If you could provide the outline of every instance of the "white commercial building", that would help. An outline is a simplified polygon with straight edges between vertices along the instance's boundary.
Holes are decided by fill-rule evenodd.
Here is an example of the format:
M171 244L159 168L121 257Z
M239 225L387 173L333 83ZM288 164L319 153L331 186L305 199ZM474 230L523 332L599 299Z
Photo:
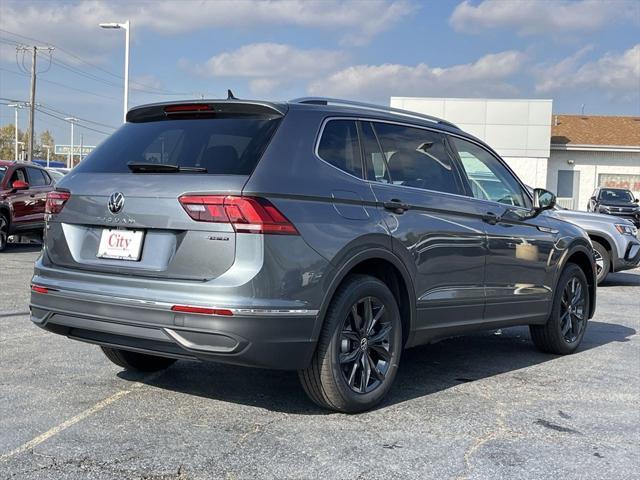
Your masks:
M500 154L525 183L533 187L542 187L557 192L560 204L571 208L584 209L591 194L596 186L616 186L633 189L640 197L640 119L631 117L606 117L559 115L552 115L552 100L528 99L486 99L391 97L390 106L436 116L450 121L484 141Z

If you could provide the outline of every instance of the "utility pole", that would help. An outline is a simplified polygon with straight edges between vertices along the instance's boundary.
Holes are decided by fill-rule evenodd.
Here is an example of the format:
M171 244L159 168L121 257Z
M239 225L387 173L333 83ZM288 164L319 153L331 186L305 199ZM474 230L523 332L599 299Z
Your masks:
M32 57L30 102L29 125L29 133L28 156L28 161L33 162L34 139L35 135L34 127L35 107L36 79L36 69L37 47L38 46L33 46Z
M30 99L30 106L28 134L29 138L28 149L28 154L27 161L33 161L33 156L35 136L34 124L35 120L35 104L37 67L36 66L38 49L44 50L48 50L50 55L54 48L52 47L39 47L34 45L30 47L22 46L17 47L17 51L25 53L26 51L31 50L32 52L31 76Z

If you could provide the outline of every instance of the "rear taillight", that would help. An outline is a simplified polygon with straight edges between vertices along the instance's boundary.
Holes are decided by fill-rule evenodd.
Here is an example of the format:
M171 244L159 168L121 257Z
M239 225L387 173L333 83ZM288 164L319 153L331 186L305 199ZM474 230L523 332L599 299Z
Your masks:
M52 191L47 193L46 199L45 210L45 214L57 214L61 212L65 204L69 199L71 195L69 192L57 191Z
M47 294L49 293L49 289L45 287L44 287L34 284L31 285L31 290L34 292L42 294Z
M275 206L265 199L257 197L224 196L206 195L184 195L179 198L180 203L192 219L203 222L224 223L231 223L237 233L286 234L298 234L297 229Z

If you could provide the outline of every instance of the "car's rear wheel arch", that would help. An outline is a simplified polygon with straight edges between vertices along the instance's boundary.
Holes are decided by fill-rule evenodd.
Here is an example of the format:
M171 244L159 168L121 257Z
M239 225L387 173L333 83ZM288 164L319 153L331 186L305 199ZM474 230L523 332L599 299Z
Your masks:
M349 261L342 266L331 282L325 294L320 311L319 316L323 321L318 323L314 337L316 339L320 330L330 303L336 291L350 274L364 274L377 278L387 285L395 297L401 317L403 336L403 346L410 342L416 313L414 287L409 272L400 259L387 250L376 248L363 251L351 256Z

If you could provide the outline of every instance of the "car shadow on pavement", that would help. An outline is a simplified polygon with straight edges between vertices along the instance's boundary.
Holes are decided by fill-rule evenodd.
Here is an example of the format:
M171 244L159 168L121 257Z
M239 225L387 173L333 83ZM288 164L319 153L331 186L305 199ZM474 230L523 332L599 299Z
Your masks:
M39 252L42 248L42 244L38 243L8 243L5 248L3 254L12 253L18 253Z
M526 327L515 327L496 332L486 332L444 340L437 343L406 350L394 385L386 399L376 408L381 408L438 392L462 384L555 360L558 356L539 352L532 344ZM119 373L120 378L145 383L155 387L194 396L257 407L290 414L326 414L330 413L315 406L306 396L299 383L296 372L259 369L211 363L200 363L179 361L159 376L152 377L124 372ZM633 329L617 324L591 321L578 354L612 342L624 342L637 332Z
M640 286L640 275L636 274L623 272L617 273L610 273L602 283L597 288L604 288L618 286Z

